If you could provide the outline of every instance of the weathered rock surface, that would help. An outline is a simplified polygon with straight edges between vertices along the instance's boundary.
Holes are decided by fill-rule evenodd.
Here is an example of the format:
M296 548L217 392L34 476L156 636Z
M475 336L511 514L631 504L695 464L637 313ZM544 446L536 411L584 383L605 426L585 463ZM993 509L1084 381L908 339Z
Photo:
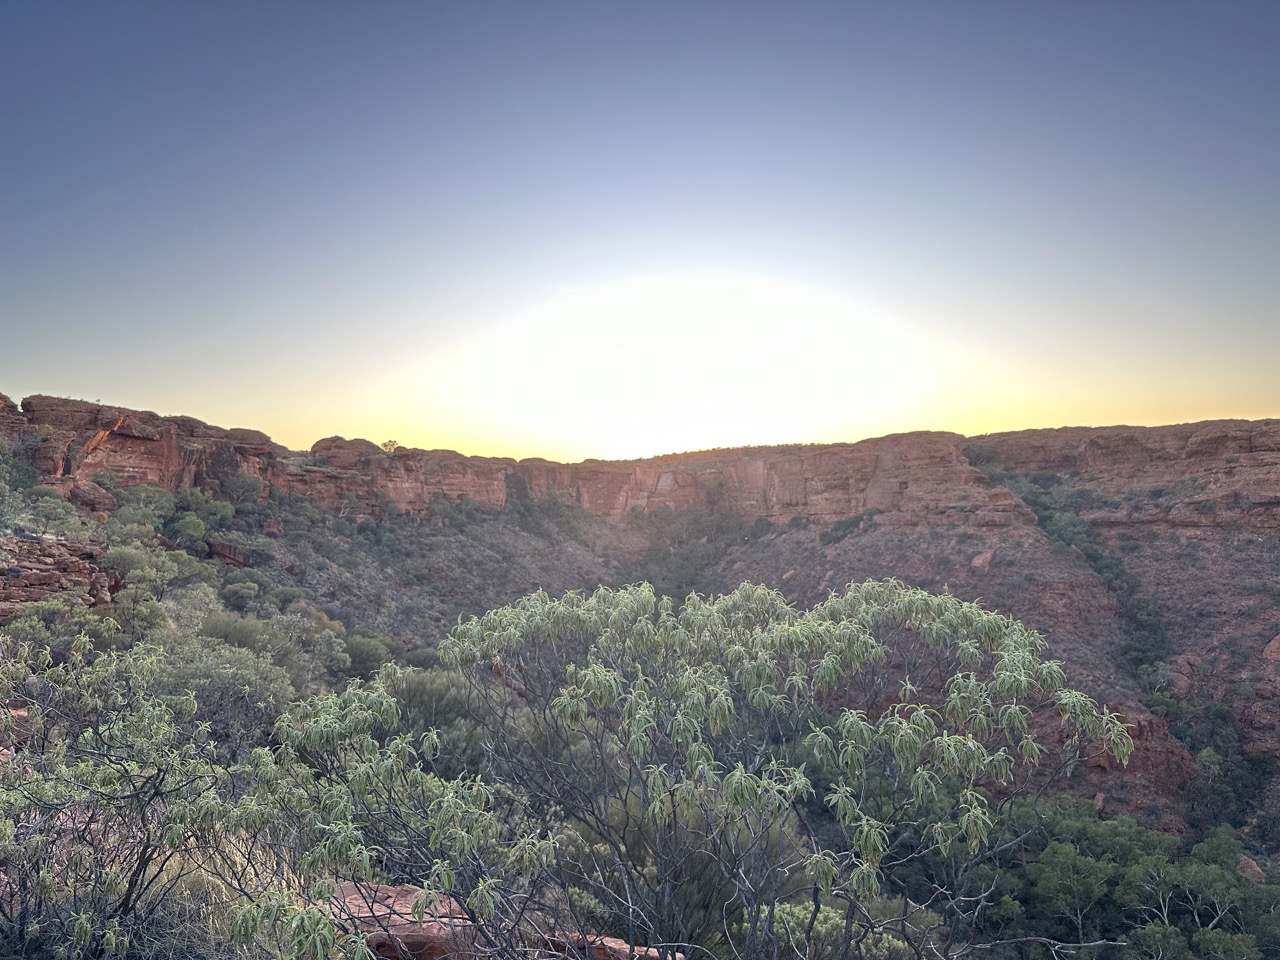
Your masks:
M7 396L0 392L0 435L15 436L29 427L29 422L17 405Z
M164 417L151 413L45 396L35 396L24 399L20 413L15 415L11 401L0 397L0 428L20 441L33 465L48 476L88 481L107 473L123 486L148 483L171 490L192 485L217 490L219 482L241 471L258 476L265 465L288 452L258 431L212 427L190 417Z
M111 577L95 564L101 548L96 545L66 541L56 542L14 537L0 538L0 624L8 623L17 615L23 605L59 594L72 594L87 606L105 606L111 603Z
M672 455L645 460L559 464L537 459L518 461L400 447L390 454L368 441L333 437L316 442L309 454L291 453L256 430L216 428L189 417L171 417L46 396L32 396L18 409L0 396L0 431L24 440L33 463L51 477L86 482L107 473L119 484L151 483L171 490L193 484L214 491L239 472L261 478L270 490L311 497L326 510L380 512L390 504L409 514L428 512L437 497L502 507L511 497L567 497L593 513L619 522L631 511L704 506L782 522L797 516L822 523L875 512L880 524L944 526L957 520L981 528L1021 527L1034 519L1025 504L1007 489L990 483L969 461L965 450L979 444L1005 469L1025 473L1072 473L1118 503L1089 514L1092 525L1167 523L1183 526L1280 527L1280 421L1222 421L1154 428L1068 428L992 435L971 440L956 434L929 432L897 435L848 444L753 448ZM1165 487L1172 501L1162 511L1121 500L1129 490Z
M1230 420L1149 428L1121 427L1019 431L973 438L930 431L851 443L708 451L626 462L562 464L399 448L390 453L367 441L327 438L305 453L290 452L254 430L224 430L193 420L48 397L29 397L20 409L0 395L0 431L69 498L87 510L111 509L95 478L110 474L118 484L154 483L172 490L189 483L215 493L237 473L260 478L266 491L307 496L334 514L430 516L436 503L466 499L495 508L523 498L563 497L616 524L633 512L699 506L773 521L775 532L741 547L705 579L708 587L728 590L744 579L776 586L796 603L812 604L855 578L897 576L930 589L944 588L1018 617L1047 636L1050 655L1065 660L1071 682L1125 711L1134 723L1139 747L1129 771L1093 770L1109 811L1175 795L1190 774L1190 758L1161 724L1136 704L1154 685L1186 706L1227 705L1240 730L1243 751L1280 758L1280 486L1280 420ZM1139 682L1124 652L1134 635L1136 596L1162 644L1149 676ZM1033 511L1027 485L1041 489L1043 503L1082 530L1097 553L1088 558ZM825 525L861 518L847 537ZM0 619L20 600L0 592ZM228 563L246 559L226 549Z
M211 556L231 566L240 567L246 566L249 560L248 551L236 543L212 537L206 541Z
M475 930L460 905L450 898L443 898L422 911L420 920L415 918L414 904L422 892L414 887L344 882L338 886L333 899L334 913L355 931L366 935L368 946L376 955L394 960L436 960L471 957L478 954Z
M413 907L422 895L419 889L411 886L348 882L339 883L333 899L333 909L340 922L366 937L368 945L376 955L393 960L468 960L492 955L459 903L451 898L442 898L418 912ZM659 953L656 949L634 946L619 938L573 933L543 937L541 945L529 948L529 957L587 957L593 960L657 960ZM683 960L683 954L676 954L677 960Z
M400 448L389 454L368 441L330 438L316 442L309 455L291 453L254 430L216 428L187 417L172 417L44 396L24 399L20 414L5 400L0 428L23 440L33 465L51 477L86 482L106 473L121 485L149 483L172 490L191 484L216 492L228 478L240 472L262 479L269 490L311 497L326 510L380 512L390 504L409 514L427 513L437 497L502 507L510 497L567 497L591 512L619 522L632 510L710 506L746 516L785 520L798 516L825 522L874 511L890 514L885 523L944 522L959 511L981 526L1005 526L1026 515L1026 507L1004 489L992 487L964 458L965 438L946 433L919 433L846 444L713 451L630 462L589 461L569 465L534 459L522 461Z

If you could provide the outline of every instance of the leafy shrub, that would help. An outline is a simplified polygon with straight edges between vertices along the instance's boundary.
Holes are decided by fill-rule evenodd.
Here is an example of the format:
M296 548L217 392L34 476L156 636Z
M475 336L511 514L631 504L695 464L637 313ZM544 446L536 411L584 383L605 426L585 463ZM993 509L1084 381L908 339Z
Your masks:
M174 892L197 871L228 809L214 787L222 780L212 750L200 733L183 727L181 721L192 705L189 698L165 706L148 693L156 673L156 653L145 649L94 657L86 637L75 643L63 661L54 664L47 649L0 636L0 702L24 712L29 733L20 762L0 762L0 948L22 955L79 958L144 955L148 945L177 942L171 905Z

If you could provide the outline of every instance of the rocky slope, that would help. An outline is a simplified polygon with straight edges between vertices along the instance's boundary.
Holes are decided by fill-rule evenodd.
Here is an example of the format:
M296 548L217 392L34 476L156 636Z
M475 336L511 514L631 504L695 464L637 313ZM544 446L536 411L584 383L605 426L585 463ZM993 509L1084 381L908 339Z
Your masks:
M111 603L112 578L94 563L102 549L95 544L63 543L13 537L0 537L0 624L7 622L25 604L44 599L54 594L67 593L77 596L87 606L105 607Z
M317 442L308 454L291 453L258 431L212 427L192 418L170 417L45 396L27 397L20 408L0 394L0 429L21 441L32 464L46 476L84 483L108 473L118 485L149 483L171 490L193 484L215 493L233 476L241 473L261 479L269 491L310 497L326 510L354 509L376 515L390 508L412 515L428 513L436 497L501 507L513 498L563 495L592 513L619 522L631 511L708 505L752 518L760 516L781 522L797 516L827 523L871 510L890 511L921 522L940 522L959 509L981 524L1002 525L1021 508L1016 499L989 484L964 460L964 438L954 434L925 433L846 444L714 451L627 462L590 461L569 465L534 459L520 461L400 448L389 454L368 441L331 438Z
M332 511L355 499L369 512L393 506L407 513L427 512L436 497L502 507L511 497L566 496L590 512L618 522L632 510L708 505L744 516L831 522L870 511L889 513L880 523L942 526L961 518L977 527L1017 526L1029 518L1024 505L972 466L966 451L976 444L1003 469L1024 474L1048 472L1078 476L1086 487L1117 501L1088 519L1098 525L1158 523L1195 527L1231 525L1273 529L1280 524L1280 421L1222 421L1158 428L1073 428L992 435L973 441L952 433L913 433L844 444L758 448L679 454L631 462L590 461L568 465L534 459L518 461L400 447L390 454L368 441L331 438L317 442L308 454L292 453L256 430L216 428L187 417L170 417L45 396L28 397L20 408L0 394L0 431L26 440L32 462L46 476L86 481L109 472L119 484L151 483L172 490L188 484L214 490L237 472L259 477L270 490L305 495ZM1178 501L1155 506L1120 499L1131 490L1143 492L1164 486ZM1190 480L1198 487L1176 490Z
M109 495L93 481L109 474L116 485L198 486L215 495L241 473L262 480L264 492L306 496L333 514L429 518L447 502L469 501L494 508L560 496L610 523L621 524L631 512L698 507L769 521L765 535L751 536L705 573L701 586L719 591L747 579L776 586L804 605L856 578L892 576L983 601L1046 633L1052 654L1066 661L1071 679L1131 717L1141 746L1129 771L1109 773L1104 802L1153 811L1192 777L1192 756L1140 702L1160 694L1178 709L1220 707L1232 721L1244 757L1280 760L1280 421L1222 421L1153 428L1066 428L967 438L949 433L915 433L846 444L707 451L631 462L511 460L400 448L389 454L368 441L329 438L305 453L290 452L259 432L51 397L30 397L19 407L0 395L0 433L66 496L89 510L110 509ZM526 574L520 584L491 583L494 598L519 596ZM602 554L582 568L626 571ZM1267 801L1280 801L1280 787L1273 779Z

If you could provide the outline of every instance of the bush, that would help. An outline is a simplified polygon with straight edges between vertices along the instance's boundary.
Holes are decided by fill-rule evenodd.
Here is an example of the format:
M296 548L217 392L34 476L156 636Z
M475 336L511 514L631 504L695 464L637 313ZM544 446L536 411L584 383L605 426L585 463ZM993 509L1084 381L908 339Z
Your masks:
M988 850L1018 835L1005 831L1005 801L1037 777L1036 762L1043 753L1028 725L1034 703L1056 711L1078 736L1125 756L1131 744L1118 720L1078 693L1062 689L1058 665L1039 661L1044 641L1015 623L948 596L936 597L895 582L856 584L808 612L797 612L777 592L745 584L723 598L688 597L680 607L645 584L554 600L541 593L458 626L441 651L465 675L490 762L487 776L525 799L535 820L564 822L557 877L566 898L633 942L685 949L695 944L721 956L767 957L796 930L778 928L777 903L839 904L845 932L859 941L888 930L917 950L945 956L950 938L972 928L985 880L973 870ZM928 900L939 916L931 924L887 923L868 909L882 890L904 902ZM831 827L821 843L803 833L801 811L820 781ZM1073 740L1067 755L1074 756L1084 740Z
M190 699L165 706L149 694L156 672L155 651L144 650L94 657L86 637L74 645L63 662L54 664L48 650L0 636L0 702L25 713L30 735L23 747L22 762L0 763L0 948L24 956L95 958L144 954L149 943L175 943L174 896L199 867L229 809L216 788L223 780L207 740L180 725L180 713L191 709Z

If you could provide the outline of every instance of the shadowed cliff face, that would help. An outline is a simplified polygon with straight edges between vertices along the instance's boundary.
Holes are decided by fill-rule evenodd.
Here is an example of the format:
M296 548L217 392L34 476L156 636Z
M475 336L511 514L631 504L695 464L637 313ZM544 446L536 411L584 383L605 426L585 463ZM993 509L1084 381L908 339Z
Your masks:
M241 473L261 479L269 491L310 497L328 511L351 509L378 515L391 505L409 515L429 513L433 499L470 500L486 506L503 506L514 492L537 499L562 495L592 513L618 523L632 511L707 506L746 517L785 521L798 516L824 523L871 511L899 514L904 522L939 523L958 510L980 524L1008 525L1023 508L1008 492L991 486L964 458L965 439L955 434L921 433L846 444L715 451L628 462L588 461L570 466L537 459L521 461L400 448L389 454L368 441L331 438L317 442L308 455L290 452L255 430L223 430L186 417L168 417L37 395L24 400L20 413L7 399L0 399L0 424L11 434L27 436L32 464L49 476L88 481L107 473L120 485L149 483L171 490L191 484L216 494L229 477Z
M317 442L308 455L289 451L256 430L215 428L199 421L43 396L27 397L20 410L0 395L0 430L27 437L33 464L46 475L89 481L107 473L120 485L150 483L171 490L193 484L216 494L229 477L241 473L262 479L268 491L311 497L326 510L358 509L376 515L391 505L408 514L426 514L437 497L502 507L514 491L535 498L564 496L592 513L618 523L632 511L703 506L779 522L798 517L825 524L872 512L883 526L945 526L959 521L980 528L1020 529L1036 519L1020 499L969 463L973 447L1001 469L1020 474L1069 473L1100 496L1087 521L1097 527L1156 525L1273 529L1280 524L1280 421L1223 421L1155 428L1073 428L992 435L972 441L956 434L921 432L843 444L738 449L672 455L637 461L590 461L569 465L534 459L521 461L400 448L389 454L368 441L331 438ZM1162 487L1171 502L1153 505L1145 493Z
M237 474L259 478L268 492L306 496L333 514L428 517L441 499L500 507L512 500L563 497L609 522L622 523L631 512L697 507L768 520L767 535L750 537L704 574L703 589L727 590L745 580L770 584L805 606L854 579L895 576L934 590L945 588L1021 619L1048 637L1050 655L1065 660L1071 680L1126 714L1134 723L1140 749L1128 771L1094 771L1084 790L1103 783L1110 802L1133 810L1155 809L1191 777L1191 756L1139 702L1159 693L1175 705L1221 705L1233 716L1244 754L1280 758L1280 421L1222 421L1153 428L1113 427L1023 431L969 439L950 433L915 433L844 444L709 451L627 462L561 464L399 448L390 454L364 440L322 439L306 454L288 451L255 430L226 430L193 420L47 397L28 397L20 409L0 395L0 432L10 437L35 467L81 501L98 491L91 481L109 474L117 485L198 486L215 495Z

